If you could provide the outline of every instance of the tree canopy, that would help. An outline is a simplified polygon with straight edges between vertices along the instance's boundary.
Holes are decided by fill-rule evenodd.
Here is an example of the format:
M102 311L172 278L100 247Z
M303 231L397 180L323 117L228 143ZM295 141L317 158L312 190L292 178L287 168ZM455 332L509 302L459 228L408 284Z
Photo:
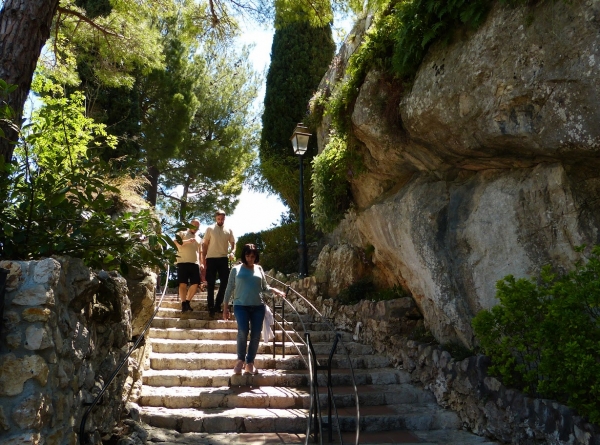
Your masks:
M332 60L335 48L330 25L315 28L307 19L279 26L274 35L271 53L271 62L267 77L260 147L260 171L267 182L263 183L264 189L278 194L294 214L298 215L299 187L298 158L293 155L290 142L290 138L297 123L301 122L307 117L307 105ZM304 156L307 169L305 176L307 189L309 191L310 161L317 152L316 137L310 139L308 153ZM311 208L309 199L305 206L305 210Z

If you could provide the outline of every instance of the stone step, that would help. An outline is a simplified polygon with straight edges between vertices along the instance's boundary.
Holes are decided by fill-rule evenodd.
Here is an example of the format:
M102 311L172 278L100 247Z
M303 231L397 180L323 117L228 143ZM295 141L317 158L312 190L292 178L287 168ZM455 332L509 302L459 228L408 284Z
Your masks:
M163 445L214 445L218 444L239 445L300 445L305 443L305 434L273 433L216 433L212 434L191 432L187 433L181 433L175 430L157 428L144 424L144 428L148 434L147 443L159 443ZM361 432L359 438L360 445L385 445L408 444L431 445L496 445L496 442L489 442L484 438L465 431L442 430L438 431L414 431L398 430L394 431L374 432ZM342 433L343 443L347 445L355 444L355 432ZM332 444L339 444L338 435L334 434ZM324 443L328 443L327 431L324 431ZM312 436L308 443L314 443Z
M255 376L245 375L232 375L233 361L228 369L222 369L174 370L145 370L143 376L143 385L156 386L178 387L182 386L207 387L242 385L273 386L305 386L309 384L308 370L304 369L293 370L277 369L265 369ZM405 371L392 368L379 368L375 369L354 369L354 380L357 385L377 384L377 385L410 383L410 375ZM352 375L349 369L332 369L332 386L348 386L353 384ZM324 372L319 372L317 376L319 386L326 386L326 376ZM427 392L432 397L431 393Z
M173 408L140 406L141 419L151 426L174 429L183 433L190 432L222 433L229 432L275 432L298 433L305 432L308 410L299 408L271 408L267 409L255 408ZM396 405L360 407L360 431L374 432L397 430L406 430L415 431L419 430L456 429L460 428L460 421L456 413L440 408L434 404L420 406L400 404ZM339 422L342 431L354 431L356 422L356 410L352 408L338 408Z
M236 353L237 349L237 342L233 340L185 340L162 339L152 339L152 351L159 353L204 353L213 352ZM353 342L344 343L345 350L340 344L336 350L336 355L344 355L346 350L351 357L370 354L374 351L371 346ZM296 354L299 350L302 354L306 354L307 348L301 343L293 344L288 338L286 342L285 349L285 354ZM332 347L332 343L313 343L313 349L317 355L328 355ZM264 343L262 340L257 351L262 354L273 354L273 342ZM275 349L277 354L281 354L281 347L276 345Z
M193 329L167 328L153 328L149 330L148 338L159 339L188 340L236 340L237 336L237 327L233 328L217 328L211 329L207 328ZM335 333L327 331L315 331L311 333L311 339L313 343L326 342L333 342L335 337ZM287 332L286 341L293 339L303 340L302 336L291 330ZM352 334L348 333L341 333L343 342L353 342ZM280 330L275 330L276 340L280 341L282 334Z
M166 369L178 369L187 371L197 369L229 369L238 357L235 353L156 353L152 352L150 356L150 367L155 370ZM334 356L332 360L332 368L349 368L351 361L353 369L368 369L390 367L390 360L382 356L371 355L371 356L350 357ZM258 354L254 362L258 369L306 369L307 366L302 357L296 355L283 357L279 356L275 358L266 354ZM318 363L326 363L328 356L317 356Z
M425 431L459 429L461 425L460 419L455 412L441 408L435 403L428 404L400 404L377 406L360 406L360 431L374 432L396 430ZM352 407L343 407L337 409L340 427L342 431L354 431L356 423L356 409Z
M143 386L139 403L144 406L175 408L300 408L308 409L310 405L310 395L308 386L283 387L253 385L255 386L195 387L159 387ZM360 406L407 404L429 404L435 401L428 392L416 389L413 385L403 384L399 385L365 385L357 387ZM336 408L355 406L355 398L354 387L344 386L334 386L332 389ZM328 406L327 387L321 387L318 392L322 407Z
M177 317L182 313L181 306L181 301L165 302L163 301L157 315L161 317ZM187 315L201 314L208 311L208 306L206 300L192 300L190 304L193 310L183 313ZM285 319L292 322L296 322L301 320L304 322L312 322L312 317L305 314L297 314L290 311L285 311ZM280 316L278 312L276 316ZM233 311L231 311L231 312L233 316Z
M192 353L197 353L201 354L208 353L223 353L236 354L237 348L237 342L233 340L180 340L158 339L152 339L152 351L158 353L177 353L181 354ZM273 342L265 343L261 341L258 351L259 354L273 354ZM298 350L291 342L287 342L285 348L286 355L298 354ZM296 346L303 352L307 349L301 343ZM281 354L281 347L275 346L276 353Z
M218 318L207 318L203 319L195 318L189 316L190 312L182 313L179 318L165 317L155 317L150 327L160 329L168 329L172 328L183 329L237 329L237 323L233 320L226 321Z
M237 329L237 324L234 319L227 321L223 320L221 314L217 314L214 318L210 318L207 311L201 315L196 312L174 313L172 317L155 317L152 323L152 327L164 329L170 328L187 329L218 329L222 328ZM285 325L287 330L292 328L302 334L306 328L309 332L325 332L330 330L330 326L326 323L315 322L305 323L304 326L297 322L291 323Z

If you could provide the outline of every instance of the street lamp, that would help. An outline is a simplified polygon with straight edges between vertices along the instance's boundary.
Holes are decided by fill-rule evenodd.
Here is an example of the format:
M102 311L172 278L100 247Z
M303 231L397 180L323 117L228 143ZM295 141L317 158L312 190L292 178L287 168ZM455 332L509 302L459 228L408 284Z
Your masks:
M308 132L308 128L301 123L298 123L290 139L292 143L294 154L299 155L300 165L300 197L299 206L300 244L300 276L305 278L308 274L307 259L307 249L305 235L304 206L303 173L303 155L306 153L309 139L312 134Z

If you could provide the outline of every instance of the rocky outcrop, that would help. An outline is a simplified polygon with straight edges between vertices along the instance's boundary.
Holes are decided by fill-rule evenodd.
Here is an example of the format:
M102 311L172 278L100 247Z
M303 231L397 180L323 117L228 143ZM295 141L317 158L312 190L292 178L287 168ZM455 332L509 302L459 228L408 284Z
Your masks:
M139 307L148 305L142 298L134 307L128 297L128 285L125 279L113 272L93 273L81 260L61 257L34 261L1 261L0 267L8 270L2 327L0 331L0 443L5 444L77 444L80 423L87 406L96 396L131 346L132 330L131 311L140 312ZM110 438L123 410L124 402L136 386L143 353L138 350L130 359L127 367L119 373L87 420L86 429L91 443L99 443ZM154 284L154 275L147 272L141 281L148 280Z
M395 121L386 118L385 102L395 91L377 72L370 72L360 90L352 115L353 133L364 145L362 151L367 172L351 180L356 207L331 237L331 245L323 251L317 275L327 295L334 295L340 287L335 277L350 267L342 260L334 262L335 251L372 248L371 267L362 272L372 274L382 287L400 284L413 295L431 331L439 342L458 341L469 347L475 346L470 320L479 310L496 305L495 282L506 275L535 276L549 262L559 270L571 269L578 258L575 246L597 244L600 240L600 155L600 96L600 4L598 0L566 2L545 1L512 9L497 3L480 29L455 36L450 44L431 47L409 91L403 92ZM344 63L338 63L327 76L328 83L343 76Z

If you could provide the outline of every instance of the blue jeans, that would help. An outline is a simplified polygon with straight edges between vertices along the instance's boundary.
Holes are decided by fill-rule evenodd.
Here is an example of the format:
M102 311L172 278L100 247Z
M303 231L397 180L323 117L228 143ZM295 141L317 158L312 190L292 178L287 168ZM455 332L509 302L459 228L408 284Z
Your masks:
M233 311L238 325L237 344L237 352L238 360L243 360L247 363L253 363L258 350L265 312L265 305L251 306L233 305ZM250 341L247 356L246 354L248 334L250 331Z

